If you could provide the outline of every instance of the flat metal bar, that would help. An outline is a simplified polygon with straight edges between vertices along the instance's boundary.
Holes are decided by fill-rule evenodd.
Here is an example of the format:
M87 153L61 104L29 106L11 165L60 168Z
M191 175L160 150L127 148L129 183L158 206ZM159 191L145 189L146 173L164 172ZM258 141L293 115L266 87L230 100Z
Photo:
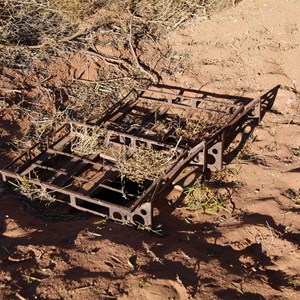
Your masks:
M37 180L31 179L27 179L28 182L39 186L43 186L54 192L58 192L62 194L66 195L70 197L74 197L80 200L86 201L97 205L103 206L107 208L111 208L123 210L130 212L130 209L124 206L123 206L116 204L111 203L101 199L96 199L92 198L87 195L84 195L75 191L70 190L69 191L67 187L59 187L55 185L48 183L44 182L40 182ZM18 174L9 171L3 170L1 170L1 173L7 178L11 178L18 179Z
M70 134L67 135L63 137L58 141L51 145L51 149L52 148L56 150L58 150L63 146L69 143L69 142L75 137Z
M69 173L65 171L50 167L41 165L37 163L33 163L32 165L36 168L38 168L51 171L59 174L60 175L68 175ZM91 180L86 178L75 176L76 175L72 175L72 179L73 178L80 181L84 182L88 182Z
M50 155L46 152L42 152L32 160L27 162L23 166L18 172L21 175L19 176L23 176L25 175L34 169L33 163L41 163L45 161L49 156Z
M98 186L103 188L108 189L121 194L125 194L127 196L134 198L138 197L138 195L136 194L126 193L126 191L124 191L121 189L114 188L110 186L100 183L99 185L98 183Z
M116 171L109 171L105 173L104 172L104 176L100 177L98 181L93 181L95 180L90 181L94 184L83 194L85 195L92 196L92 194L96 193L99 188L99 185L103 183L107 180L110 179L114 179L119 177L120 175L120 173ZM98 174L95 174L95 177L100 176L99 172Z
M146 97L142 97L144 98L142 99L149 100L152 102L158 103L162 105L162 104L166 106L170 106L182 109L188 109L186 108L192 109L196 111L205 111L222 113L222 111L225 115L225 112L224 111L211 108L197 107L191 105L185 104L174 103L166 102L165 101ZM233 105L229 104L231 105L227 105L231 107L233 106L237 106L238 105ZM221 104L223 104L222 102Z
M108 165L105 165L101 163L92 161L92 160L78 156L73 154L60 151L51 148L47 149L47 152L55 154L57 154L72 158L79 160L81 160L86 163L103 168L111 170L115 170L117 169L112 166ZM109 161L111 160L111 157L106 155L101 155L105 157L100 157L104 159L105 159ZM99 156L102 154L98 154ZM114 161L115 163L115 158Z
M145 135L137 134L132 135L124 132L121 132L109 129L109 130L107 131L115 134L120 137L120 136L123 137L131 139L129 140L134 140L146 143L147 144L149 143L153 145L160 146L166 148L171 148L175 146L173 144L165 143L150 139L146 136ZM181 147L177 147L177 149L182 150L186 148Z
M228 104L223 102L210 99L207 99L199 97L183 96L185 95L174 94L166 92L149 89L136 88L137 91L140 91L145 93L150 92L148 93L153 93L163 95L170 98L170 97L174 97L174 99L178 98L180 99L195 100L199 102L203 102L216 103L222 104L228 106L236 106L239 104L233 103ZM186 106L193 106L191 105L187 105L179 104L177 105ZM145 97L141 94L139 94L138 97ZM153 98L148 99L152 101ZM172 104L174 104L173 102L172 100ZM167 102L166 102L164 103L169 103Z
M57 173L60 175L70 175L70 173L50 167L44 166L36 163L32 164L37 168L40 168L46 170L52 171ZM123 193L125 192L121 189L114 188L105 184L101 184L101 183L97 186L107 189L123 194ZM93 181L93 180L77 176L73 175L72 175L70 179L75 179L82 182L91 182L95 184L96 182ZM136 197L139 195L129 193L125 193L126 195L127 196L132 197ZM105 180L107 180L106 178Z

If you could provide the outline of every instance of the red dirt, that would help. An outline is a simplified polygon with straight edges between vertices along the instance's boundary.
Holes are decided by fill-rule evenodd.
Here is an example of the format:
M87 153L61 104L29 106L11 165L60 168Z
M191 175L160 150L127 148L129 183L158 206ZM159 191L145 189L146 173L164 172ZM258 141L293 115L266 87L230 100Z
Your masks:
M180 191L174 190L157 200L155 223L164 225L168 234L164 237L117 224L56 205L42 213L40 209L30 213L26 204L8 191L0 190L0 298L5 299L223 299L282 299L295 300L300 298L300 238L299 203L288 193L292 190L299 194L300 180L300 157L291 149L300 147L300 100L298 90L300 83L300 74L298 70L300 34L299 23L300 2L296 0L244 0L236 7L218 14L203 22L196 18L182 28L175 29L158 45L150 45L140 58L153 66L158 54L157 49L165 49L167 43L173 48L172 67L177 71L170 75L158 64L164 83L235 95L255 96L277 85L282 84L272 111L267 113L261 125L254 130L254 139L228 167L236 169L236 174L227 180L228 189L238 182L239 186L232 199L232 214L224 213L216 216L187 210ZM7 108L0 111L1 143L13 137L20 137L27 120L14 121ZM67 69L58 65L51 69L62 80ZM187 172L179 184L184 186L196 176ZM1 166L10 159L2 148ZM87 74L87 80L96 75L92 68ZM76 56L73 63L80 65L80 56ZM96 66L87 63L87 69Z

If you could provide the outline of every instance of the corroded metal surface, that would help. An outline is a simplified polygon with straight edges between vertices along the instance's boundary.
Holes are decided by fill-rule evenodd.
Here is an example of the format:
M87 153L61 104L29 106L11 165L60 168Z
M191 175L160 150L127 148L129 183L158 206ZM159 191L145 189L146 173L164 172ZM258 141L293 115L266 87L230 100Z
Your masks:
M161 192L171 185L174 180L184 168L191 164L197 165L202 172L222 170L225 151L245 123L251 129L260 122L266 109L273 105L278 87L256 99L237 97L170 87L157 87L149 89L133 89L131 93L107 111L98 119L90 120L85 124L67 123L43 141L33 146L0 171L4 182L10 180L17 182L23 179L28 184L41 187L55 199L67 203L75 208L121 222L151 226L153 204ZM160 174L153 178L147 179L141 184L125 177L120 166L120 153L125 151L140 151L140 149L148 149L157 153L170 153L170 157ZM97 149L93 149L90 141L84 150L75 149L82 134L91 136L97 131L96 143Z

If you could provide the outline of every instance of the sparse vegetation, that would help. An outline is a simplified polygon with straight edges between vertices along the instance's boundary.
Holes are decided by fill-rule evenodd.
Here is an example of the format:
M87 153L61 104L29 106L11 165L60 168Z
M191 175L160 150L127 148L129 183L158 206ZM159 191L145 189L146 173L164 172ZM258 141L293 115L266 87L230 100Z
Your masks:
M187 208L194 211L201 209L203 209L206 213L215 215L219 215L220 212L225 212L230 213L230 211L227 207L228 200L225 195L222 195L217 189L213 189L209 187L197 180L193 186L186 189L186 196L184 201Z
M31 200L45 201L46 204L49 204L58 200L47 190L47 187L42 184L43 183L37 185L29 182L27 178L19 176L16 180L16 182L10 182L10 184L16 188L18 192L26 197Z
M139 184L140 185L144 185L146 181L152 181L159 177L166 169L169 166L174 162L176 155L173 150L166 150L156 151L145 147L133 148L128 149L124 147L120 151L114 154L116 161L117 166L120 171L122 178L130 180Z
M99 154L104 148L104 139L106 131L104 128L100 128L96 127L90 128L85 127L80 129L76 129L72 132L74 132L76 137L74 139L71 145L71 151L82 155L86 155Z
M148 204L136 210L138 228L149 232L142 232L82 213L67 205L53 203L55 197L67 202L63 194L38 184L39 178L75 192L88 191L93 199L127 204L119 215L125 224L132 221L127 215L135 188L141 196L151 180L155 180L176 159L176 153L167 150L153 151L145 146L138 149L103 147L105 129L75 130L77 137L56 151L84 157L86 162L95 158L91 168L85 171L85 163L55 154L43 161L43 168L29 172L36 185L24 177L11 180L13 188L35 202L15 200L15 196L0 187L0 230L1 236L0 259L1 294L3 299L51 298L56 299L142 299L146 298L177 299L266 299L296 298L299 291L299 229L296 222L300 201L297 180L300 152L297 142L300 108L300 95L295 84L299 82L296 64L298 26L296 9L298 1L246 1L235 10L210 18L210 14L224 7L238 4L237 0L0 0L0 147L2 167L25 148L40 140L67 121L99 120L106 109L119 100L134 86L147 86L153 81L139 66L155 78L161 76L161 83L213 92L253 97L268 85L280 81L288 87L279 92L273 108L257 131L261 140L251 146L243 144L245 135L235 145L228 162L242 149L230 166L238 166L237 170L227 168L210 179L201 184L200 180L186 192L182 203L182 188L196 177L188 172L180 180L180 187L169 194L158 193L158 202L153 211L155 218L153 230L138 221L143 219L147 221L150 209ZM184 136L192 139L217 129L218 117L201 115L198 119L176 120L167 128L163 122L152 123L144 130L149 139L158 135L172 143L181 138L178 148L185 148ZM102 167L106 170L112 167L112 176L103 182L92 174ZM138 131L139 111L129 115L128 127ZM231 198L232 192L241 185L237 179L246 183L235 198ZM65 161L61 175L53 176L53 169L62 165ZM97 184L112 188L106 193L95 189ZM116 159L123 178L115 170L111 157ZM70 199L71 204L81 205L81 199ZM62 137L69 130L67 125L58 136ZM104 205L98 209L99 214L108 210ZM95 155L104 149L103 160ZM279 135L275 127L279 125L283 128ZM82 208L95 208L91 202ZM208 21L201 25L195 18ZM74 176L64 183L71 173L74 169ZM130 26L133 52L130 47ZM225 146L230 133L226 131ZM149 231L164 237L159 239ZM124 138L123 142L129 144L129 138ZM80 180L81 175L87 182Z

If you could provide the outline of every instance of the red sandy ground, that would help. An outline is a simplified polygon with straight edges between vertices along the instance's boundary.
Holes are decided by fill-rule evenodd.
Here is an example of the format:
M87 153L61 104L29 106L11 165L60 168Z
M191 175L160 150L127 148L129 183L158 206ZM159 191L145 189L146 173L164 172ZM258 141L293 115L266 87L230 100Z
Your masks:
M155 222L163 224L168 233L164 238L107 221L103 222L95 216L66 211L78 220L66 221L40 218L34 213L28 212L24 203L8 192L1 190L0 207L0 299L229 299L300 299L299 204L283 194L287 189L300 190L300 157L295 155L291 149L300 147L300 100L296 90L300 85L299 60L300 31L299 26L300 0L244 0L236 7L221 13L205 21L194 19L182 29L178 28L172 32L157 47L164 50L167 43L173 48L173 64L178 63L177 71L171 76L162 72L163 83L230 94L254 96L279 84L283 87L279 92L272 112L267 113L262 123L254 132L254 142L247 148L248 160L235 159L229 167L239 170L229 182L241 182L240 187L233 197L234 210L231 215L226 213L216 216L188 211L182 203L183 198L179 191L174 190L157 201ZM141 56L141 60L154 61L156 54L154 45L148 45L149 50ZM8 135L18 130L9 128L9 117L2 111L1 127L9 130ZM52 207L52 214L61 207Z

